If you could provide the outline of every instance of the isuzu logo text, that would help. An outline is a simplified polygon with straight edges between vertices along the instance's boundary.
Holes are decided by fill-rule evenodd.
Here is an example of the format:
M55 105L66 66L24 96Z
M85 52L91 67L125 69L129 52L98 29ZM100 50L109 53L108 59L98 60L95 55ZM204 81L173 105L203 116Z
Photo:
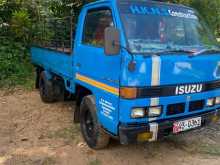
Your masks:
M176 95L191 94L195 93L199 93L203 91L203 84L194 84L190 85L185 85L177 86L176 89Z

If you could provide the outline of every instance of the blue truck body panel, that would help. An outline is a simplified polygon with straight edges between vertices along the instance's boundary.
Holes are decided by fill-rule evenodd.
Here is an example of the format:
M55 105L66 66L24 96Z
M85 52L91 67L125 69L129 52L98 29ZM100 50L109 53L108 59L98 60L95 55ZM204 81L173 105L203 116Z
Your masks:
M32 63L43 68L47 71L51 73L54 73L61 76L65 81L69 80L68 81L72 82L74 81L73 72L73 61L72 56L71 56L58 52L47 49L45 49L37 47L33 47L31 48L32 58ZM74 89L74 84L73 82L71 88L66 86L66 89L71 92L74 92L75 88Z
M32 47L31 51L32 57L32 62L36 65L41 67L52 74L56 74L60 76L66 81L72 82L70 86L66 86L67 90L74 94L76 85L80 85L90 90L96 99L97 115L100 123L107 131L116 136L119 136L119 127L122 123L124 125L135 124L143 124L165 120L174 119L180 117L186 117L200 113L212 111L220 108L218 105L211 107L203 107L200 111L189 112L189 102L200 100L205 100L205 102L210 98L216 97L220 96L220 88L196 93L186 93L179 95L151 97L132 99L125 99L120 97L119 91L120 87L140 87L164 86L207 83L220 80L220 75L219 71L220 63L220 54L203 55L196 57L191 57L183 53L175 54L168 54L159 56L153 55L151 56L135 55L136 68L134 72L128 71L128 66L132 56L123 48L117 56L105 56L104 48L87 45L82 44L82 38L84 22L87 11L91 9L107 7L112 10L114 25L121 30L120 37L121 46L126 46L125 32L123 30L123 26L121 22L117 7L117 0L111 1L103 0L84 6L80 15L77 27L73 53L68 55L42 48ZM163 106L163 111L160 116L152 119L147 118L135 119L131 118L131 114L132 108L136 107L159 106ZM170 104L186 103L186 105L183 113L172 115L167 115L166 110Z

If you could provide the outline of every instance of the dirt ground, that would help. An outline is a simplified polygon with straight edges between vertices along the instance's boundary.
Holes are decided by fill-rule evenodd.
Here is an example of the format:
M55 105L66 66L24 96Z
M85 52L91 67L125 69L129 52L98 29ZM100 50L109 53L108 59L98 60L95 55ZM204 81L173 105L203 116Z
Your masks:
M17 90L14 92L0 92L0 164L5 165L78 165L160 165L220 165L220 124L212 125L206 128L177 136L167 138L160 142L123 146L116 141L112 141L110 145L107 149L99 151L95 151L88 148L81 137L79 126L72 123L72 109L75 103L69 102L51 104L45 104L41 102L37 91L28 92L21 90Z

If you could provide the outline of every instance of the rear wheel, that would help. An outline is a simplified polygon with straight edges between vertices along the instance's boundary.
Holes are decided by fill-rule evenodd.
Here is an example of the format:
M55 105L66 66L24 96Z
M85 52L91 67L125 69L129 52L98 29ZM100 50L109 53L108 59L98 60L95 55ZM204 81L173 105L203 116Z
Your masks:
M53 91L53 82L47 79L44 71L40 73L39 80L39 86L40 96L43 102L47 103L51 103L55 101L55 99Z
M91 96L86 96L82 101L80 108L80 121L81 131L84 138L89 147L93 149L102 149L108 146L110 138L110 137L101 127L97 119L96 109L94 97L90 95Z
M36 73L35 84L35 88L38 89L39 89L39 80L41 71L40 68L36 68Z

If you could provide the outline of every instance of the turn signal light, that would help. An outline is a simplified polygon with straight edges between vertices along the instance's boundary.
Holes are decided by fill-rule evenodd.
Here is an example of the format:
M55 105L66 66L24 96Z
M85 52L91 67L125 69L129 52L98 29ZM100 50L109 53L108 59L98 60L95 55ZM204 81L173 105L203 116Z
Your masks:
M137 88L133 88L123 87L124 88L120 88L120 95L122 98L129 99L133 99L137 98Z
M220 117L219 116L215 116L213 117L212 118L212 122L217 123L220 119Z

